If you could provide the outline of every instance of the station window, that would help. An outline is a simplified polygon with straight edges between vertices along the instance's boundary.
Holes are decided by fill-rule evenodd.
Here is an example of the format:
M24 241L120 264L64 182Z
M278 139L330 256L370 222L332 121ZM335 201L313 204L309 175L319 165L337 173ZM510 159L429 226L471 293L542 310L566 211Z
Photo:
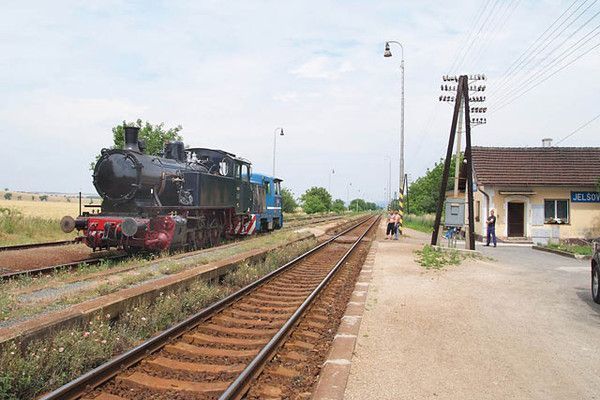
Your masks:
M545 223L569 223L569 200L544 200L544 219Z
M476 201L475 210L475 221L478 222L480 221L481 201Z

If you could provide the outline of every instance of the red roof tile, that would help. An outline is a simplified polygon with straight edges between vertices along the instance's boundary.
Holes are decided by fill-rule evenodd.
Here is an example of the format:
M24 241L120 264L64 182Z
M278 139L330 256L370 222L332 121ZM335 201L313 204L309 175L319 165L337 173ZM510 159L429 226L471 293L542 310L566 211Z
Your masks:
M523 187L530 186L595 186L600 176L600 148L586 147L575 148L563 147L544 147L522 148L494 147L482 147L474 146L472 150L474 171L474 177L479 185Z

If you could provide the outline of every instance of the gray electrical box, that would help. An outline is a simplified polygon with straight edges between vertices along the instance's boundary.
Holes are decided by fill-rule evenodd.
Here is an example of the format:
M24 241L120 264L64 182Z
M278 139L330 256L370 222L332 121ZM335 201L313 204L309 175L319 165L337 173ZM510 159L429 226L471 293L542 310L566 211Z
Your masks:
M450 199L446 199L445 204L445 226L456 227L461 227L465 225L465 202L464 198L452 198Z

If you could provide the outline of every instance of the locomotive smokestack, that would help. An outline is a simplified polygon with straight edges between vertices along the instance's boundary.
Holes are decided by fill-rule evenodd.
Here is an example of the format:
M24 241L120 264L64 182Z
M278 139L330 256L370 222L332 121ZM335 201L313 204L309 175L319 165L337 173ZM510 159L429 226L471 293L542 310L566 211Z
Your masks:
M125 144L124 148L127 150L131 150L133 151L140 152L140 149L138 137L139 129L141 128L136 127L132 127L124 126L125 134Z

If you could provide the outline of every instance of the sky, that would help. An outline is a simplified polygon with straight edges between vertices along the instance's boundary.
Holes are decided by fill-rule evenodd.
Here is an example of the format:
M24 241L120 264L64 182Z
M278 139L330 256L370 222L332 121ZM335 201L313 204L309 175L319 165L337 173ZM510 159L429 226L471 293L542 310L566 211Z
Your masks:
M272 173L274 130L282 126L286 135L277 137L277 174L297 196L312 186L330 187L334 198L362 197L370 201L385 200L390 160L394 187L398 179L401 80L399 47L392 46L393 57L382 57L386 39L403 43L405 64L405 169L413 181L445 155L453 105L438 102L442 74L485 74L487 78L487 124L473 128L473 144L485 146L540 146L542 137L561 139L597 115L600 96L600 47L593 50L507 105L503 98L508 98L548 63L562 50L558 45L568 46L599 24L600 5L593 1L458 0L451 3L439 1L144 1L13 1L3 5L0 17L0 139L0 186L15 190L95 193L89 165L101 148L111 146L111 127L138 118L170 127L181 125L184 141L192 147L222 148L252 161L255 171ZM510 67L569 6L582 14L563 24L564 31L528 62L510 72ZM559 144L566 146L600 146L600 118Z

